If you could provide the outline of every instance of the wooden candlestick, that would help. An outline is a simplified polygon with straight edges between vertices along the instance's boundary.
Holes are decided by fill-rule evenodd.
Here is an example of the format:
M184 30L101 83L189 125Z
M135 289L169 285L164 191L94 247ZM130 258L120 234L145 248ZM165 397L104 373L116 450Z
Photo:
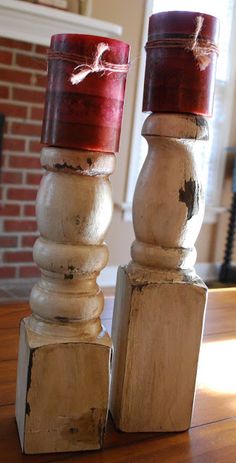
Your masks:
M211 114L217 47L218 20L211 16L194 12L182 12L174 11L155 14L149 20L148 41L146 45L147 58L144 89L143 110L152 112L144 124L142 133L149 143L149 151L137 183L133 203L133 222L136 239L131 248L132 261L128 266L119 268L112 333L114 345L113 376L111 395L111 409L116 426L125 431L181 431L190 428L199 350L201 340L207 289L194 270L196 255L194 245L201 226L204 210L203 192L198 169L198 147L208 136L208 126L203 116Z
M111 342L109 335L101 325L100 316L103 309L103 295L96 282L96 277L107 262L108 250L103 240L112 215L112 203L110 183L108 177L113 171L115 163L115 155L98 152L73 151L57 148L43 148L41 162L46 172L41 182L37 199L37 220L41 237L36 242L34 249L34 258L42 273L42 278L34 287L31 294L30 303L33 314L21 321L16 404L16 417L22 449L26 453L39 453L97 449L102 446L107 414L108 395L109 391Z
M196 255L194 244L201 226L204 210L204 203L202 187L198 170L198 147L208 136L207 122L203 117L184 114L152 114L145 121L142 132L149 144L149 151L137 183L133 204L133 220L136 239L132 245L131 254L133 260L127 266L119 268L115 301L112 335L114 345L113 372L111 391L111 410L116 426L123 431L133 432L156 431L182 431L190 428L199 350L201 340L207 289L194 270Z
M107 262L108 252L103 240L112 215L112 202L109 176L113 171L115 163L114 153L118 151L129 53L129 45L121 41L103 37L74 34L59 34L52 37L49 53L48 80L42 137L42 142L50 147L42 149L41 162L46 171L39 188L36 212L40 236L34 247L34 259L42 271L42 278L32 291L30 301L33 314L21 322L16 405L16 417L22 449L26 453L40 453L97 449L102 447L107 414L110 378L111 339L101 324L100 315L103 309L104 297L96 282L96 277Z

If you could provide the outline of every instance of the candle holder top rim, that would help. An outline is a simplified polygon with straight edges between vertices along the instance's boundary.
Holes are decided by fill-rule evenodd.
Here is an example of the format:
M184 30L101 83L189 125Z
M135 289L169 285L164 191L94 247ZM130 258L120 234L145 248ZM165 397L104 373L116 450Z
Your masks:
M53 34L51 37L51 46L55 41L56 40L63 40L67 39L68 40L72 39L77 40L82 40L84 39L85 41L93 39L98 39L98 42L105 42L111 45L119 45L119 44L123 46L126 45L129 49L130 45L128 43L122 40L117 39L103 36L100 36L88 34L67 33L62 33L58 34Z
M126 42L108 37L99 36L83 34L56 34L51 36L50 51L55 52L69 53L78 54L93 58L94 54L96 51L97 47L100 43L104 43L108 45L109 49L104 51L102 58L103 60L108 61L114 64L127 64L129 60L130 45Z
M218 18L214 16L199 12L179 11L168 11L152 14L149 19L148 40L149 42L161 37L173 36L184 35L192 37L196 29L196 18L202 17L204 21L198 36L199 39L209 40L215 44L218 44L219 28L220 23Z

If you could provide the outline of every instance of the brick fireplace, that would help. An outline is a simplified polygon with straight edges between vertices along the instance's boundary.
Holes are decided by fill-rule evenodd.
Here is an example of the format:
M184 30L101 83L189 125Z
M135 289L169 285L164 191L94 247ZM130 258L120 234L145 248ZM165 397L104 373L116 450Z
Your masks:
M33 261L32 254L32 247L38 235L35 217L35 198L42 173L39 162L41 125L43 113L45 82L46 84L46 47L1 37L0 38L0 113L5 114L5 120L3 144L3 150L1 158L0 201L0 279L37 277L39 272Z

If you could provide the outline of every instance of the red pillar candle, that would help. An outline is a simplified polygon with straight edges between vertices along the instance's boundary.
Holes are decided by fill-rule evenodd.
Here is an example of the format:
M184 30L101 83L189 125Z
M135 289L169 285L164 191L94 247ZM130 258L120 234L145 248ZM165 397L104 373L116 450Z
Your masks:
M117 152L119 148L119 142L124 100L124 96L129 55L129 45L121 41L109 38L95 36L75 34L60 34L52 36L48 64L48 80L42 136L42 143L52 146L107 152ZM100 71L94 69L97 52L101 42L109 47L100 56L99 63L102 67ZM85 71L83 80L76 84L72 84L71 77L80 71Z
M143 105L143 111L159 112L190 113L200 115L211 116L212 110L217 52L217 42L219 30L219 20L212 16L200 13L192 12L173 11L155 14L150 17L148 39L146 47L147 55Z

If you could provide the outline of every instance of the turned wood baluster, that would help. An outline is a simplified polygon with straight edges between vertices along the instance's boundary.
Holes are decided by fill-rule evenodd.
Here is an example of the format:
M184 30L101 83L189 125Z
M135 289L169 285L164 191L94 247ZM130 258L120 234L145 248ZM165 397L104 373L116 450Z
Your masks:
M204 202L199 170L199 147L208 136L207 122L202 115L211 115L217 50L218 20L211 16L193 12L174 11L155 14L150 17L146 48L147 56L144 89L143 110L153 113L145 120L142 132L149 145L148 154L138 179L133 202L133 222L136 239L131 248L132 261L125 267L120 267L118 272L112 332L114 347L113 374L111 393L111 410L116 426L125 431L182 431L190 427L199 352L201 340L207 289L194 270L196 255L194 244L200 229L204 212Z
M108 177L113 171L115 164L115 155L96 152L72 151L58 148L44 148L41 157L42 166L46 169L39 188L36 211L40 237L36 242L34 248L34 258L41 270L42 277L32 290L30 303L33 314L21 322L21 343L20 347L17 392L16 415L22 448L27 453L90 449L101 448L106 420L109 386L111 341L108 334L101 325L100 316L103 309L103 294L96 282L96 278L101 270L107 263L108 253L107 247L103 240L112 215L112 200L110 183Z
M201 227L204 211L204 200L199 169L199 154L202 143L208 136L208 128L206 120L202 117L198 116L167 114L153 114L146 119L143 127L142 134L148 141L149 148L148 155L142 169L136 186L133 203L133 222L136 239L131 247L131 256L136 263L147 266L173 270L178 269L188 270L192 268L196 259L195 242Z
M108 249L103 240L111 219L113 207L110 182L108 176L113 172L115 165L115 155L96 152L73 151L54 148L43 148L41 162L47 172L43 179L38 193L36 210L39 230L41 237L37 241L34 247L34 258L42 271L42 278L33 289L30 300L33 314L38 318L55 322L72 323L82 322L88 333L97 334L101 331L100 316L103 309L103 295L96 282L96 278L101 270L106 264L108 259Z
M196 252L194 244L201 226L204 210L204 201L202 187L197 165L199 144L207 138L208 132L207 124L204 118L189 115L153 114L144 122L143 133L150 145L147 157L138 179L133 202L133 220L136 239L131 248L132 260L128 266L119 268L113 321L112 336L114 345L113 372L111 395L111 410L116 426L124 431L179 431L187 429L190 425L201 336L207 288L195 273L193 268L196 258Z
M104 37L75 34L59 34L52 37L48 57L48 78L42 136L42 143L48 147L42 149L41 163L45 170L37 197L36 213L40 237L34 245L34 259L41 271L41 278L32 291L30 298L32 315L21 322L16 401L16 417L22 449L26 453L39 453L86 450L102 448L108 409L110 378L111 339L101 324L100 316L103 309L104 299L103 294L96 282L96 278L108 260L108 249L103 240L111 219L112 211L112 201L109 177L115 166L115 155L118 151L124 99L126 76L128 69L129 45L121 41Z

